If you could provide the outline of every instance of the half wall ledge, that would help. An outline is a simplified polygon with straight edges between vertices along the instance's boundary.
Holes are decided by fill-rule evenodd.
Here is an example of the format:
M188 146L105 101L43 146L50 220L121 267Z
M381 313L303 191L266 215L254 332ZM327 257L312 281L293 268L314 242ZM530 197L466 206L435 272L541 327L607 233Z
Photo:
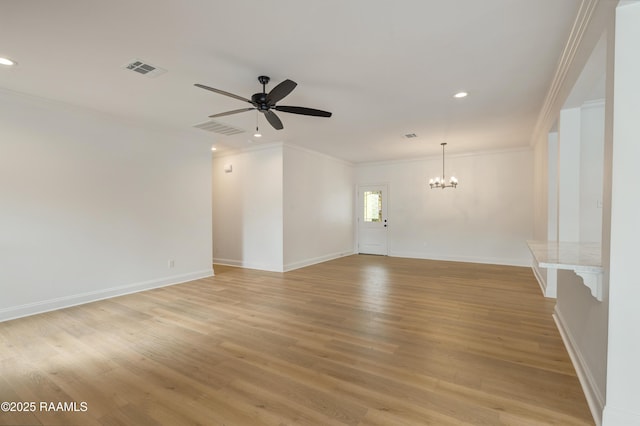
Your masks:
M555 241L527 241L528 246L538 267L542 268L553 269L571 270L582 278L583 284L589 288L593 297L602 302L603 297L602 280L604 271L601 259L601 243L595 243L569 242Z

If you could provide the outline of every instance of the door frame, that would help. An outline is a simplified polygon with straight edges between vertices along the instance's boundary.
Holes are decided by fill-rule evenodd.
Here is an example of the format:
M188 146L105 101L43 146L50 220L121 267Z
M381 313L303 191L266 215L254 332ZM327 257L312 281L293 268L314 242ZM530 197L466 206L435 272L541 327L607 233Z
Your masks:
M384 217L386 224L385 228L387 228L386 237L386 249L385 253L380 255L389 256L389 235L388 237L389 229L389 214L390 184L386 182L381 183L360 183L356 185L355 198L355 233L356 237L355 244L355 253L360 255L360 224L363 219L363 214L362 207L360 203L360 200L362 188L369 187L383 187L386 191L386 195L383 199L383 203L385 203L385 207L382 211L386 211L386 217Z

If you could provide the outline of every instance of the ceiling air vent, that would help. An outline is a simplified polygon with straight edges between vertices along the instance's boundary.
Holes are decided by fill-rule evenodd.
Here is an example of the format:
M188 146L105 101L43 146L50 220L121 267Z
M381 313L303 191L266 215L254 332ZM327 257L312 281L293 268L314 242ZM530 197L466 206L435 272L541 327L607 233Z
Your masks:
M404 137L408 139L415 138L418 136L414 133L407 133L409 134L405 134Z
M154 65L148 63L138 59L134 59L128 63L123 66L123 68L132 71L150 78L156 77L167 72L167 70Z
M229 136L245 132L244 130L240 129L217 122L213 120L210 120L205 122L194 125L193 127L203 130L207 131L221 134Z

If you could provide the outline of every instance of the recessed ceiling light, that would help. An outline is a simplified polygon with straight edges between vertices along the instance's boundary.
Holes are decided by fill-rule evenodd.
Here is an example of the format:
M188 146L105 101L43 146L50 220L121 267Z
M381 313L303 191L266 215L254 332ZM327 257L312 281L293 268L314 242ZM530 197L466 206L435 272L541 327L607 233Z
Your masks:
M469 95L467 94L469 93L462 91L457 93L452 97L457 98L463 98Z
M11 66L16 65L16 62L8 58L2 57L0 57L0 65Z
M212 146L211 149L211 151L215 151L213 152L217 151L217 148L214 146Z

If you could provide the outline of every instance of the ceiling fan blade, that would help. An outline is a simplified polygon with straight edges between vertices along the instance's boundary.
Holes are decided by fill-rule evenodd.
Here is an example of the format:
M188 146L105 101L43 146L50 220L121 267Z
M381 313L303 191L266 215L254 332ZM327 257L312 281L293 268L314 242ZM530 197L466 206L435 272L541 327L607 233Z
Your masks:
M292 106L276 106L275 109L279 111L297 114L304 115L323 117L331 117L333 113L329 112L311 108Z
M223 95L237 99L243 101L251 103L251 101L250 100L240 96L224 91L207 86L200 84L193 84L197 87L217 93Z
M281 121L275 113L269 110L265 110L264 113L265 117L270 124L277 130L281 130L283 129L283 125Z
M276 86L268 93L267 98L267 102L271 105L273 105L285 97L294 90L297 85L294 81L287 79L280 83Z
M218 117L230 115L244 112L256 109L257 108L250 107L252 108L245 108L229 111L212 115L209 116L209 118L213 118Z

